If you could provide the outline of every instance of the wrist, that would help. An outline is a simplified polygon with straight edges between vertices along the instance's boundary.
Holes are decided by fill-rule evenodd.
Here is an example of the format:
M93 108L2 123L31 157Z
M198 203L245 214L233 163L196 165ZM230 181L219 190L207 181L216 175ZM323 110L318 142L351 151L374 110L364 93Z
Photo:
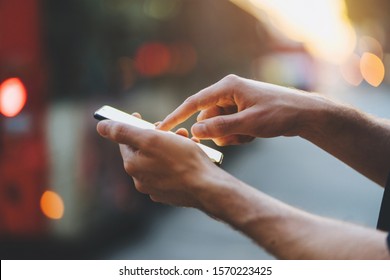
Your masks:
M310 98L310 102L307 104L305 104L305 109L301 113L301 122L302 124L299 128L297 135L303 138L312 142L315 139L323 137L323 134L328 132L329 128L336 129L339 124L340 117L345 109L342 105L336 103L322 96L316 95L313 94Z
M223 221L244 234L251 238L268 251L279 255L285 251L291 251L283 247L283 252L280 248L285 244L292 242L290 236L298 236L302 227L297 227L306 216L300 214L300 212L255 189L236 179L223 176L210 178L208 184L202 189L198 189L197 196L201 202L200 210L217 219ZM294 234L289 234L291 230Z
M230 224L234 218L231 213L232 208L236 208L235 204L242 206L243 202L240 197L240 191L245 192L244 184L233 176L221 169L215 166L214 168L206 170L197 181L197 183L192 185L191 190L191 195L197 199L199 205L199 209L203 211L209 215L221 220L228 222Z
M217 168L221 172L211 172L207 175L204 176L202 185L199 185L195 188L193 188L193 194L197 199L199 203L199 209L211 216L219 220L223 221L237 229L246 233L246 227L254 220L258 219L259 212L265 213L264 208L262 211L258 211L261 206L260 199L263 195L262 193L227 173L221 169Z

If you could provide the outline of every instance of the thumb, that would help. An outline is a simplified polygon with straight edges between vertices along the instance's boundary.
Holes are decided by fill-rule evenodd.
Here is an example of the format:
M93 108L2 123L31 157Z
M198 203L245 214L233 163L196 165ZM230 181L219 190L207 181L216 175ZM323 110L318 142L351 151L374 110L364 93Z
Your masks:
M191 129L193 135L198 138L205 139L224 137L225 136L235 134L241 134L243 126L243 115L241 112L236 114L228 115L218 116L201 121L194 124Z

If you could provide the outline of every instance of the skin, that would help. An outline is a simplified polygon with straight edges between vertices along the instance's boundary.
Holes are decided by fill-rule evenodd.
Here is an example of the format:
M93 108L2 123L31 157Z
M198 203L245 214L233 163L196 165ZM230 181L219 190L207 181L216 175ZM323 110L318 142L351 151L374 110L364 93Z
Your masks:
M133 177L137 190L150 196L153 201L174 205L197 208L214 217L224 221L248 236L276 257L283 259L390 259L390 255L386 244L386 233L356 225L313 215L287 205L253 188L227 173L213 164L194 142L187 138L188 132L182 129L177 130L178 135L164 132L175 127L195 113L200 112L197 123L191 128L195 139L211 139L219 145L242 144L258 137L299 136L310 141L343 161L380 185L384 185L390 164L390 145L386 139L390 139L390 127L387 121L373 118L354 109L331 101L321 96L229 75L220 81L190 97L158 125L159 130L144 130L111 121L100 121L96 129L102 136L120 144L120 148L126 172Z

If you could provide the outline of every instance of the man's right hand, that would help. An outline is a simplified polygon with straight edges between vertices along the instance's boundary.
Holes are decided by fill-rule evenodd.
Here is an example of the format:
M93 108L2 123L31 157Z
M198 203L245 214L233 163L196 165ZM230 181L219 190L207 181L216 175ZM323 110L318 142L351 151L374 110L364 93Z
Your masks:
M310 114L328 102L325 98L297 90L246 79L233 75L228 75L217 83L202 90L189 98L162 121L158 128L164 130L169 130L183 122L195 113L200 112L195 123L192 128L192 134L196 137L202 139L211 139L219 146L246 143L256 137L294 136L299 134L301 130L305 128Z

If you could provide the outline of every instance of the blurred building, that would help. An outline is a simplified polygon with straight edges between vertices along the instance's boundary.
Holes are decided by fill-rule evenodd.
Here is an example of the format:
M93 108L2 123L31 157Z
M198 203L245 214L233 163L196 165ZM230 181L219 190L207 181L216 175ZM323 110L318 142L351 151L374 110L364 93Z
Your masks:
M0 215L0 237L5 238L10 237L21 238L28 236L36 237L48 233L48 228L45 219L39 211L39 201L41 195L48 184L48 164L45 128L44 124L48 106L47 97L47 82L39 13L38 1L29 0L27 1L1 1L0 6L0 108L0 136L0 152L1 156L0 169L1 210Z
M248 76L251 62L269 51L270 42L266 31L256 19L227 1L157 1L153 0L137 1L90 1L5 0L0 2L0 109L1 152L0 171L0 229L1 255L7 258L91 258L120 239L139 235L152 218L154 210L162 208L148 202L148 198L135 192L131 180L124 172L119 154L113 154L114 146L96 135L92 112L103 103L130 104L128 110L141 108L144 116L151 118L160 118L172 108L172 96L177 103L192 93L232 72ZM145 105L157 101L161 110Z

